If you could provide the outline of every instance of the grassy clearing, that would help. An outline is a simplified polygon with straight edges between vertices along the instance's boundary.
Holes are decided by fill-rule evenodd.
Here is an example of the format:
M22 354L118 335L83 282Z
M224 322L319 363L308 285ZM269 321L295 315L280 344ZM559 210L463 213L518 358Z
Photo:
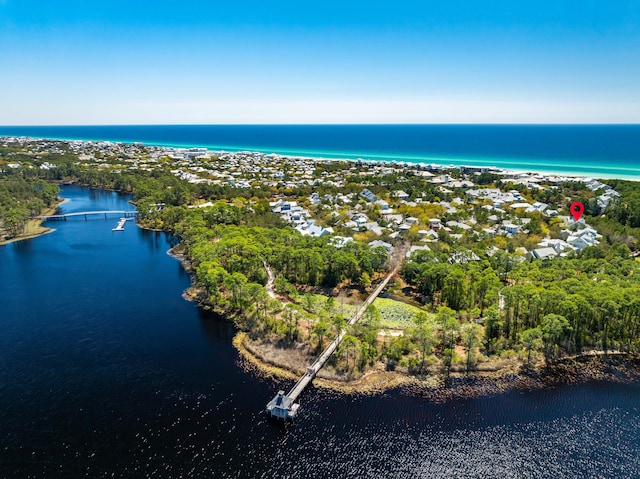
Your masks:
M327 300L329 297L325 295L312 293L304 293L292 299L298 304L305 308L311 306L310 310L313 311L327 310ZM334 315L339 314L347 319L353 315L356 311L357 307L356 305L350 304L351 298L344 298L334 297L333 311L328 313ZM311 305L309 305L306 297L311 297Z
M412 305L399 301L387 298L377 298L373 303L375 307L381 314L381 327L391 329L405 329L414 326L413 321L415 314L423 310ZM303 297L307 296L311 298L312 308L317 311L322 309L326 310L327 299L328 297L324 295L307 293L296 298L296 302L306 308L308 300ZM334 303L333 314L340 314L348 319L356 312L358 305L351 304L338 298L334 298Z
M414 326L413 319L416 313L424 311L416 307L402 302L387 298L376 298L373 304L382 316L381 323L382 328L396 329L405 329Z

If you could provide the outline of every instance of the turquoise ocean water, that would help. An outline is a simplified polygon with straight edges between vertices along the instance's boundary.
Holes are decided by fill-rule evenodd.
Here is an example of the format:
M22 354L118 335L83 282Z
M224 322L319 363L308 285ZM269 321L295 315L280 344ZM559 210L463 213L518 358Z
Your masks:
M0 126L0 135L28 136L41 138L141 142L146 144L182 147L205 147L215 150L237 151L248 150L311 157L397 161L459 166L463 165L492 166L517 170L563 174L601 178L623 178L640 180L640 125L145 125L129 126L62 126L22 127Z

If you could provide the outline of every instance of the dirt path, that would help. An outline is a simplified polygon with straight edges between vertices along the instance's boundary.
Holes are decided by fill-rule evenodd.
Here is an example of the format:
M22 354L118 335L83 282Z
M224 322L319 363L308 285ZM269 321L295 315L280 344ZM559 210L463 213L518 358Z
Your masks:
M266 270L268 276L268 280L266 285L265 288L267 293L270 298L274 299L278 299L275 294L274 292L274 288L275 276L272 270L266 262L263 263Z

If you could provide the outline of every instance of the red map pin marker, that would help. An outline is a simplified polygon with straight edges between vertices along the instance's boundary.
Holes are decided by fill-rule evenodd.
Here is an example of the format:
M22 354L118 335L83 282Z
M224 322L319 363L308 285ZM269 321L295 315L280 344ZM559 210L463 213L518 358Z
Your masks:
M573 202L570 207L570 211L575 221L578 221L584 212L584 205L580 202Z

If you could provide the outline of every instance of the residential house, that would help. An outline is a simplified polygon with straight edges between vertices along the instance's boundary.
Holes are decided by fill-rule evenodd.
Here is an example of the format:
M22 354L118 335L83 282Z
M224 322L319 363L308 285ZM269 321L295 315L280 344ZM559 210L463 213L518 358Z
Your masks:
M375 248L381 247L385 249L388 253L391 253L394 249L393 245L389 243L379 240L375 240L368 243L368 244L372 249Z
M556 257L558 253L554 248L548 247L541 248L535 249L531 251L526 254L527 259L547 259Z
M394 192L394 196L400 200L401 201L406 201L409 199L410 195L407 193L401 190Z
M431 251L431 250L428 246L424 245L420 246L421 245L413 245L407 252L405 256L408 258L416 251Z
M370 190L365 188L360 194L360 196L366 200L368 202L374 203L378 200L377 196L373 194Z

